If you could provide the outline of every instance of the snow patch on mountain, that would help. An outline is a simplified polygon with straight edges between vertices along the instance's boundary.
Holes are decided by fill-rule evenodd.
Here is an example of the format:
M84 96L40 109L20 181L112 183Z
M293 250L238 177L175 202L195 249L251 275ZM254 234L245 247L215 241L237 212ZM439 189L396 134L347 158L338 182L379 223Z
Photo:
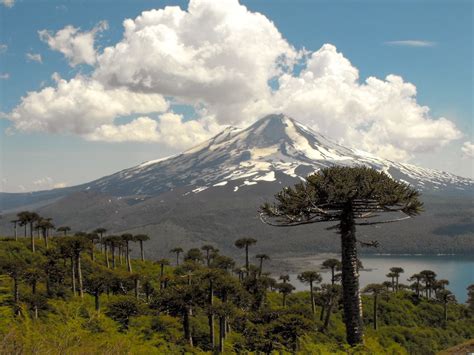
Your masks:
M146 162L134 167L95 181L89 185L101 191L116 194L147 194L154 195L180 187L186 189L193 193L199 193L211 188L223 188L232 184L235 193L241 188L262 183L278 182L279 176L285 176L298 180L303 179L310 173L325 167L336 165L349 166L365 165L384 172L394 178L412 185L421 190L432 190L449 189L463 190L472 188L472 180L444 172L378 158L372 154L340 145L285 115L268 115L245 129L229 127L214 137L179 155Z

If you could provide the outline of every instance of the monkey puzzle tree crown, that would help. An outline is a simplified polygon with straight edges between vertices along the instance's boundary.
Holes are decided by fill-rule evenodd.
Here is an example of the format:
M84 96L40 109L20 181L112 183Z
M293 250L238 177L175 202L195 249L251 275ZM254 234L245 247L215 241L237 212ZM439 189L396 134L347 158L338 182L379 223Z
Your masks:
M378 216L382 213L389 212L399 212L405 214L405 217L382 221L366 222L356 222L355 225L364 225L384 223L402 220L418 214L422 209L422 204L418 199L419 193L408 185L394 180L386 174L367 167L333 167L323 169L314 174L307 177L306 181L298 183L292 187L286 187L275 196L276 202L272 204L266 203L260 208L260 216L265 223L277 226L291 226L319 222L340 220L343 214L349 209L355 219L365 219Z

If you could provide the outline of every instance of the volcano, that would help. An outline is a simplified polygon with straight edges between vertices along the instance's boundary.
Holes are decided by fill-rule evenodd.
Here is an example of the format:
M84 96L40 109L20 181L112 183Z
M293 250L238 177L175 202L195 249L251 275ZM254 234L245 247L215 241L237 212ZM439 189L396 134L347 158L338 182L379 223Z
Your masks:
M336 166L368 166L415 187L421 191L427 212L411 221L381 228L368 228L362 233L381 239L381 252L474 252L472 213L472 180L448 173L383 159L363 151L343 146L282 114L275 114L264 117L245 129L230 127L203 143L179 155L147 162L79 186L22 194L0 194L0 207L5 215L12 214L21 209L35 209L42 215L53 217L57 225L66 224L77 230L86 230L102 226L113 232L147 233L153 238L149 244L152 253L159 254L178 244L186 245L198 245L203 242L212 243L231 252L233 240L243 236L253 236L260 240L259 246L275 252L334 251L338 249L338 238L321 226L301 227L282 230L262 225L258 220L256 212L260 204L268 200L283 187L304 179L307 175L325 167ZM10 227L6 216L0 225L1 233L7 233Z

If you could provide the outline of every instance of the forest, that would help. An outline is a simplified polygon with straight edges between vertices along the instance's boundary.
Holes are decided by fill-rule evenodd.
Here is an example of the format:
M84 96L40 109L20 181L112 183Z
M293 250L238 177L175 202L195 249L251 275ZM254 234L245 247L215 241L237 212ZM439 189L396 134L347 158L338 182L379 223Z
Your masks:
M170 259L146 260L146 235L108 235L101 227L93 233L75 233L67 236L67 227L63 227L64 236L50 236L47 230L35 227L42 225L40 217L33 225L33 237L2 238L0 242L0 354L71 354L100 353L104 354L227 353L258 352L268 354L278 351L320 354L337 353L352 353L431 354L474 337L474 285L470 285L468 304L459 304L448 290L449 280L436 279L436 274L428 269L404 278L402 268L394 266L383 284L368 285L362 292L363 320L366 331L364 344L352 348L346 343L341 298L340 274L341 262L335 258L327 260L320 266L332 275L330 284L322 284L320 271L310 270L298 274L298 279L308 285L308 291L295 292L288 275L274 275L264 266L270 255L251 253L252 245L258 241L249 238L236 241L248 263L242 266L210 245L184 250L179 247L170 250ZM127 251L132 242L142 246L142 258L132 259ZM31 239L36 244L33 253Z
M259 211L262 222L275 226L291 227L295 225L334 221L342 241L341 258L327 259L317 268L300 272L296 278L308 288L297 292L288 274L278 275L267 265L271 255L251 252L259 240L249 237L236 239L233 246L240 250L243 264L219 252L216 246L208 244L186 250L179 244L167 252L169 258L146 260L148 234L127 234L113 235L103 227L87 232L73 231L67 226L55 226L53 220L29 211L20 212L12 222L13 236L0 239L0 354L214 354L250 353L353 354L434 354L474 338L474 285L467 286L467 304L460 304L449 290L449 280L441 279L432 270L422 270L412 275L406 275L402 265L392 265L384 283L359 288L358 275L363 266L357 255L357 245L376 248L377 242L356 239L356 226L401 221L423 212L417 192L383 174L364 168L330 168L308 177L307 181L284 189L274 197L276 202L263 204ZM330 273L330 283L322 283L322 272ZM131 249L138 250L140 258L132 258ZM403 213L405 217L392 218L393 213ZM391 217L379 219L385 213Z

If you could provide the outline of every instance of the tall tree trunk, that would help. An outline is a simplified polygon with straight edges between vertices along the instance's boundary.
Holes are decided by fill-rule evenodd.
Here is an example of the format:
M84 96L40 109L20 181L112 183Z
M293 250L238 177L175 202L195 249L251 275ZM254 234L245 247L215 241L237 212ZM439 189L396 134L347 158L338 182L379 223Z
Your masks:
M36 251L35 245L35 241L33 231L33 222L30 222L30 235L31 245L31 249L33 253Z
M125 249L126 256L127 268L129 273L132 273L132 267L130 257L129 247L129 243L127 240L126 245L126 251Z
M283 293L282 302L283 307L286 307L286 293Z
M260 258L259 273L259 278L262 274L263 264L263 258Z
M14 276L16 277L13 277L13 282L14 280L13 287L13 294L14 302L16 305L19 301L19 283L18 276Z
M315 307L314 296L313 283L314 282L310 281L310 292L311 304L311 308L313 316L314 316L315 312Z
M134 281L135 297L137 300L139 297L139 292L140 282L137 276Z
M246 262L245 260L246 270L246 274L248 278L249 275L249 247L247 244L245 247Z
M328 308L327 308L325 320L324 319L323 331L326 331L328 328L330 320L330 316L331 316L335 301L333 295L331 295L329 301Z
M176 253L176 265L179 266L179 253Z
M335 267L331 267L331 285L334 286L335 282Z
M26 239L27 235L27 223L25 223L24 226L24 236Z
M122 250L123 248L120 244L119 246L119 251L118 249L119 257L119 262L121 266L123 264L122 255Z
M323 321L325 312L325 304L323 303L321 307L320 320L321 321Z
M340 226L342 250L342 280L343 294L344 320L346 328L347 341L351 346L363 343L362 305L359 290L359 277L357 269L358 258L357 255L357 242L356 240L354 219L351 202L344 207L341 219Z
M71 279L73 295L75 296L77 295L76 290L76 280L75 271L76 267L75 264L75 260L73 256L71 256Z
M378 321L377 306L378 296L375 292L374 297L374 304L373 308L374 318L374 330L377 330L378 328Z
M100 293L96 290L94 293L95 304L95 308L96 312L99 312L100 310Z
M108 252L108 248L107 244L104 244L105 255L106 263L107 268L110 268L110 264Z
M115 245L113 244L111 245L112 261L112 268L115 269L116 267L115 250Z
M17 229L17 222L14 222L14 236L16 242L18 240Z
M219 319L219 353L223 354L224 352L225 331L225 318L222 316L220 316Z
M90 251L90 256L92 261L95 261L94 243L92 240L92 243Z
M83 293L83 284L82 273L81 260L80 253L78 253L76 257L77 257L77 270L79 289L79 293L81 298L83 298L84 294Z
M213 281L209 280L210 283L209 288L209 313L208 317L209 329L209 339L211 346L212 349L214 349L215 345L214 323L214 315L212 307L214 303L213 300L214 296L214 292Z
M190 321L190 308L189 306L185 306L185 308L183 316L183 322L184 336L187 343L192 347L193 345L193 341L191 332Z
M141 260L144 261L145 259L144 251L143 246L143 241L141 240L139 241L140 245L141 255Z

